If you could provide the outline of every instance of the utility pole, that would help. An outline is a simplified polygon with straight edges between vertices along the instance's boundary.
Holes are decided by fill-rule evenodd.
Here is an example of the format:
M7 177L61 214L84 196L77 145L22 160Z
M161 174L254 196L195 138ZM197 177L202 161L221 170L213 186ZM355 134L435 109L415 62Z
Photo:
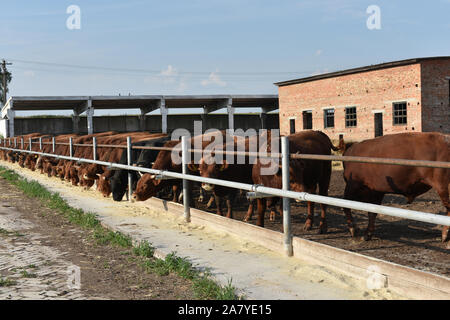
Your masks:
M3 79L2 87L2 91L3 95L2 96L3 100L2 101L4 106L6 104L7 100L7 87L8 83L7 79L8 73L6 65L12 65L12 63L8 63L4 58L2 61L1 67L2 65L2 81Z

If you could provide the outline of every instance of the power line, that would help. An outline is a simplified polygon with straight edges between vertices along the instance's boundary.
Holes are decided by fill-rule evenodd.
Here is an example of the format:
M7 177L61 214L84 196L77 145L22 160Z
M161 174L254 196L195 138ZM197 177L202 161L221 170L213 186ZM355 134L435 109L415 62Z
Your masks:
M118 72L138 73L145 74L153 74L164 75L163 71L159 70L143 69L121 68L117 68L98 66L77 65L73 64L68 64L48 62L14 59L8 59L11 61L18 63L30 64L54 67L67 68L77 69L109 71ZM303 72L295 71L264 71L262 72L216 72L222 75L237 76L260 76L281 75L310 74L315 71L301 71ZM213 72L209 71L176 71L176 75L209 75Z

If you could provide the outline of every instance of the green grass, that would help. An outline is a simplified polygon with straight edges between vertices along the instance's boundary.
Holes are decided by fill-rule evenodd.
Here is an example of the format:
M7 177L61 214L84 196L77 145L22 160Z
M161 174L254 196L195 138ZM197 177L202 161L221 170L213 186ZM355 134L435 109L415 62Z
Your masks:
M99 245L110 245L130 249L134 255L143 259L142 266L147 270L162 276L174 273L183 278L191 281L194 293L196 298L201 299L234 300L243 298L236 295L236 290L232 285L232 280L229 280L228 285L222 286L214 281L209 272L202 272L193 266L191 262L184 258L180 258L174 253L169 254L164 260L153 257L155 249L149 242L143 241L133 246L132 238L121 233L112 231L102 226L100 222L93 213L87 213L80 209L72 208L59 194L50 192L37 182L24 179L11 170L6 169L0 166L0 176L4 178L24 192L27 196L39 199L46 206L54 210L65 217L72 223L87 229L92 230L93 237ZM23 277L37 276L24 270L22 273ZM6 233L9 234L8 230L0 229L0 234Z
M0 235L9 235L11 232L5 229L1 228L0 229Z
M29 273L28 271L25 270L21 271L21 273L22 277L27 278L36 278L37 276L37 275L33 273Z
M16 281L6 278L1 278L0 276L0 287L8 287L12 286L16 284Z

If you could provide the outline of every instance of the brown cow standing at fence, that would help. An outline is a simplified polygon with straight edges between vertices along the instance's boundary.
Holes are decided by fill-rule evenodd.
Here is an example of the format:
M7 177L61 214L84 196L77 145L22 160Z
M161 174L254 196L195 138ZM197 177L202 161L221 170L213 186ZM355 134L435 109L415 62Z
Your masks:
M327 196L331 175L331 161L300 159L290 159L290 190L298 192L305 192L315 194L318 186L320 195ZM288 136L289 142L289 153L327 155L331 155L331 150L336 151L340 149L334 147L327 135L319 131L302 131ZM268 166L262 164L259 158L257 162L253 167L253 183L260 184L269 187L281 189L282 185L281 163L278 172L272 175L267 175L261 174L261 169ZM264 226L264 215L266 208L266 198L257 199L257 225ZM312 228L314 215L314 203L308 202L308 214L304 229L309 230ZM326 216L326 205L321 204L321 219L319 227L319 233L326 233L327 229ZM271 145L266 149L271 152Z
M428 191L432 188L436 190L447 212L447 216L450 216L449 186L450 180L450 169L378 164L373 164L350 162L344 162L344 177L346 184L344 198L350 200L354 200L377 204L381 204L385 194L397 194L404 195L410 204L418 196ZM376 138L353 144L344 152L344 156L351 156L419 160L450 162L450 136L439 133L401 133ZM369 220L368 227L365 233L365 239L370 241L375 230L376 213L369 213ZM350 209L344 209L350 232L354 238L357 233L357 229L353 220ZM442 241L448 240L449 227L445 226L442 231Z

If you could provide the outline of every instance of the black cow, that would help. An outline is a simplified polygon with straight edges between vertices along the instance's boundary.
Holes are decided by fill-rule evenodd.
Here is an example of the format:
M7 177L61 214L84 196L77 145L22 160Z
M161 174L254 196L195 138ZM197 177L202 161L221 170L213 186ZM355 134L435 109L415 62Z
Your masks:
M121 201L123 197L128 189L128 173L131 172L132 184L132 191L135 190L137 182L140 178L139 172L120 169L114 169L110 179L109 178L114 201ZM131 164L141 167L151 168L160 150L150 150L132 149L131 154ZM133 143L132 146L162 147L169 139L169 137L162 137L154 139ZM121 164L127 164L127 153L124 149L119 162Z

